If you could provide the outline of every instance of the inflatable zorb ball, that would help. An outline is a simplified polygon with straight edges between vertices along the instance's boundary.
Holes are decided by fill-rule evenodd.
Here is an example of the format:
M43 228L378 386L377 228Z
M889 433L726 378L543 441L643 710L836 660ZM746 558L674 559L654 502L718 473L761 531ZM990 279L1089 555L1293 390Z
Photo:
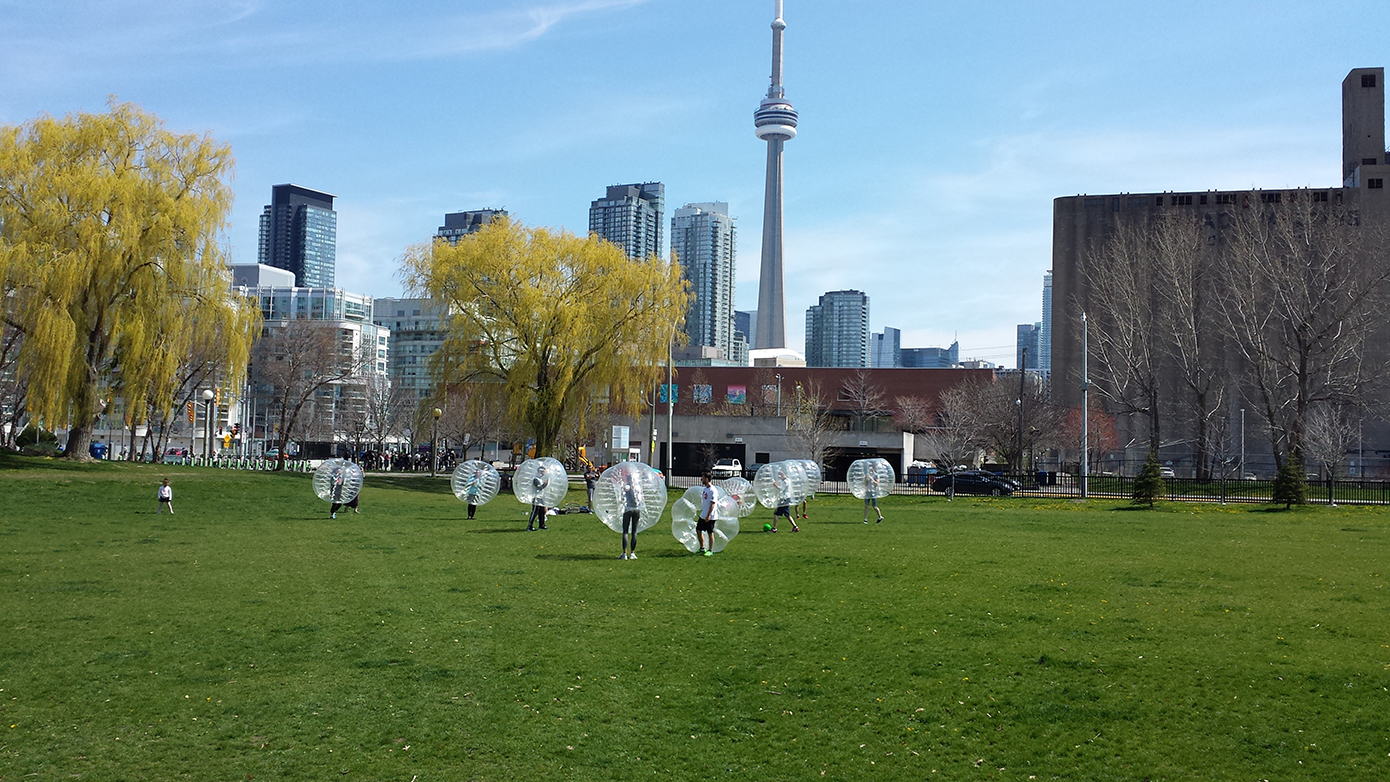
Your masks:
M568 491L568 476L562 464L552 457L543 457L524 461L516 470L513 479L513 492L520 503L527 505L538 505L548 508L554 508L562 503Z
M713 485L721 489L733 499L739 508L738 514L740 518L749 516L758 507L758 499L751 482L741 477L736 477L712 482Z
M358 496L363 483L363 472L360 466L347 460L335 458L324 461L315 471L312 478L312 485L315 493L321 500L332 503L348 503Z
M603 471L596 484L593 495L593 511L606 526L621 534L624 513L631 508L640 512L637 528L639 532L654 526L659 520L666 506L667 492L662 475L651 466L640 462L621 462Z
M692 553L697 552L701 544L696 532L696 524L702 504L702 485L689 488L672 506L672 532L674 537ZM738 502L718 486L712 486L715 493L714 515L715 523L712 538L712 550L716 552L722 551L729 541L738 534L740 509Z
M861 500L876 499L888 496L892 493L895 481L895 473L891 465L882 458L861 459L852 463L847 473L847 483L854 496Z
M456 466L451 477L451 489L459 500L472 505L485 505L497 496L502 481L500 475L492 465L480 460L467 460Z
M804 499L806 491L806 478L804 470L798 465L784 460L763 465L756 474L753 483L758 501L767 508L774 509L783 505L796 505Z
M823 479L823 475L819 464L813 460L795 460L796 463L801 466L806 478L806 495L808 498L813 497L820 486Z

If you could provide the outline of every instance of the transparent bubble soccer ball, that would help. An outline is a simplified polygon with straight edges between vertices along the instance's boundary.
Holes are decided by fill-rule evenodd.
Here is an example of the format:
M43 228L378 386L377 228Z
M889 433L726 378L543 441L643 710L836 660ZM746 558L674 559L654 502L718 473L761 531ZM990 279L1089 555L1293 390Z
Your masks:
M538 505L548 508L556 507L562 503L568 491L568 476L562 464L551 456L527 460L518 466L513 477L513 492L520 503L527 505Z
M892 466L882 458L856 460L851 464L847 473L847 482L851 491L855 497L862 500L886 497L892 493L896 477Z
M467 460L457 465L451 476L451 489L459 500L472 505L485 505L497 496L501 484L501 477L497 470L489 463L478 460Z
M802 501L806 495L807 482L805 472L799 465L786 461L764 464L756 473L753 484L758 500L765 507L774 509L783 505L793 505Z
M807 497L813 497L823 481L823 473L818 463L813 460L794 460L803 468L807 482L807 488L806 486Z
M336 458L324 461L315 471L312 478L313 490L318 497L326 502L347 503L357 497L363 484L363 471L359 466L347 460Z
M750 516L758 505L758 499L751 482L741 477L732 478L713 481L712 485L719 487L737 503L739 510L738 514L740 518Z
M703 486L695 486L687 490L672 506L672 532L674 537L692 553L697 552L702 544L695 529L702 503ZM712 539L712 551L719 552L738 534L740 509L738 502L719 487L711 485L715 493L714 513L715 523Z
M604 471L597 480L593 495L593 511L605 525L617 532L622 532L623 515L630 507L640 512L637 528L639 532L654 526L659 520L666 506L667 492L662 475L650 465L638 462L621 462Z

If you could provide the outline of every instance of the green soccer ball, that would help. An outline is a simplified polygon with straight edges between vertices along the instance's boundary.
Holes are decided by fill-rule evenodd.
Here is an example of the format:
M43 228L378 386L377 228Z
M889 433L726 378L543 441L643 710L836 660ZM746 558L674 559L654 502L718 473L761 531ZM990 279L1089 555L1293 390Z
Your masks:
M769 523L764 523L763 527L763 531L766 532L770 532L772 529L772 525Z

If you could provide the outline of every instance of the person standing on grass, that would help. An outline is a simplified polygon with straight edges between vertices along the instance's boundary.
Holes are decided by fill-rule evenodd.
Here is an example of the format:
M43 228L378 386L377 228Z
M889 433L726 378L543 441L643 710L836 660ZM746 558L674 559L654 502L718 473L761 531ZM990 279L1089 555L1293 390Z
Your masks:
M467 503L467 519L473 520L475 515L478 497L481 491L481 470L475 470L470 473L467 485L465 489L465 499Z
M593 507L593 495L597 481L600 476L595 466L590 463L584 475L587 497L587 505L591 510Z
M869 470L865 477L864 524L868 523L869 510L871 506L877 515L877 523L881 523L884 517L878 506L878 491L881 485L879 476L876 470Z
M791 492L790 479L784 468L779 468L774 476L773 484L777 491L779 499L779 504L774 513L771 532L777 532L777 517L785 517L792 526L794 532L800 532L791 511Z
M622 488L623 504L624 510L622 520L622 540L623 552L619 559L635 560L636 536L641 516L642 499L640 489L637 485L635 477L629 474Z
M172 489L167 478L165 478L158 490L157 496L158 498L157 515L167 507L170 514L174 513L172 506Z
M697 542L700 549L699 553L705 556L713 556L713 534L715 523L714 515L715 511L715 491L711 484L712 476L711 472L704 472L701 478L702 488L700 513L696 524ZM708 536L708 545L705 544L702 535Z
M533 509L529 518L527 531L535 531L536 523L539 519L539 529L543 531L548 529L546 522L548 510L545 506L538 504L533 504ZM538 498L548 485L550 480L544 464L541 463L533 480L533 488Z
M340 469L333 473L332 495L333 500L330 510L330 519L336 519L336 512L343 507L350 507L354 513L359 513L358 507L359 495L355 495L347 503L342 502L346 477L345 470Z

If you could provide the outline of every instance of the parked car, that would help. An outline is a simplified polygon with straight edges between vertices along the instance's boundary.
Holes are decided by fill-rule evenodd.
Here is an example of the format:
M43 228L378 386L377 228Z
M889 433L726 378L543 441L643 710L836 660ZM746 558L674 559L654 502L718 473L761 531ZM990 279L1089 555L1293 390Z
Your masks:
M740 460L731 458L724 458L716 461L711 471L713 479L725 479L742 476L743 470Z
M937 492L948 493L954 488L954 493L1000 496L1012 495L1016 487L1014 482L983 471L970 470L938 476L932 484L932 489Z
M1171 467L1160 467L1159 473L1161 478L1175 478L1176 476L1174 469Z
M168 448L163 457L162 462L166 464L181 464L189 457L189 449L183 448Z

